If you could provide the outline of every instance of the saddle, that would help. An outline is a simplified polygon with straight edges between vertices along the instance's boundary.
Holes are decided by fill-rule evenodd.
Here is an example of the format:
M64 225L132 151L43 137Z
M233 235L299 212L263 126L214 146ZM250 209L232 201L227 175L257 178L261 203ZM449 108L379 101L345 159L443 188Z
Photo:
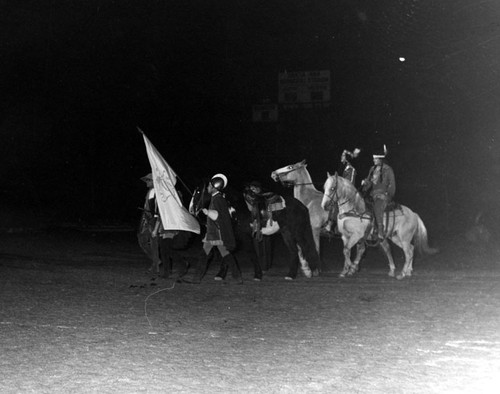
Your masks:
M373 227L375 222L373 207L373 200L365 198L366 211L361 215L355 212L346 212L338 216L341 220L346 217L359 217L371 220L371 227ZM400 204L395 201L391 201L386 207L384 211L387 221L389 221L389 216L392 211L395 216L402 214L402 208Z
M402 209L401 205L397 202L393 200L391 200L387 205L384 211L386 214L392 211L402 210ZM370 198L365 198L365 203L367 210L368 211L373 214L373 200Z
M273 219L273 212L280 211L287 207L283 197L273 192L268 192L257 194L247 190L244 194L245 201L252 207L252 219L259 228L263 226L265 227L269 220L272 225Z

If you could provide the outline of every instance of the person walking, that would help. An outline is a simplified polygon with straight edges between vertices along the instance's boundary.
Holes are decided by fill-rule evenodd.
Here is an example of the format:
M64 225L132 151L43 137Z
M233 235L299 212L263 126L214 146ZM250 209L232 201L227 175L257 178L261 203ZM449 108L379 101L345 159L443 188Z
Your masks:
M256 261L254 259L254 281L262 281L263 273L270 269L272 262L272 254L271 235L266 235L262 234L261 229L262 224L261 211L267 209L265 202L265 197L262 185L259 181L252 181L245 189L243 193L246 205L251 214L251 231L252 243L254 248Z
M161 219L158 214L155 229L153 230L152 237L158 239L158 243L159 247L161 264L159 272L160 277L167 279L171 278L177 280L186 274L189 268L189 263L181 254L179 250L186 247L190 233L182 230L165 230L162 223ZM180 245L179 239L182 239L182 245Z
M141 247L152 261L152 264L149 271L155 274L159 273L161 262L159 251L159 247L158 238L152 236L157 221L155 217L157 212L155 193L152 176L151 172L139 179L146 183L148 190L146 193L140 227L138 231L138 240Z
M374 236L384 240L386 235L384 230L383 219L384 212L388 204L393 200L396 190L396 184L394 172L392 168L387 161L387 149L385 145L382 151L376 151L373 155L373 160L374 164L370 169L367 177L362 182L362 190L365 195L369 193L373 201L373 208L375 220Z
M189 241L190 233L186 231L178 230L165 230L162 223L158 208L152 175L151 173L141 178L146 184L148 191L145 198L144 209L144 214L148 224L147 234L142 234L149 236L143 248L149 251L149 255L153 262L150 271L155 274L167 279L172 277L172 275L181 276L185 274L189 268L189 264L179 252ZM174 266L177 271L174 273Z
M241 271L236 259L232 253L236 248L236 241L231 220L228 203L223 195L222 190L227 187L228 182L227 177L220 173L213 176L208 185L208 191L211 197L209 208L203 208L202 211L207 217L207 227L205 236L203 240L203 249L201 258L199 259L196 271L193 275L192 280L185 280L185 282L196 284L200 283L206 272L211 259L213 255L212 251L214 247L218 250L222 258L222 266L231 271L232 281L226 279L226 283L231 282L238 284L243 284Z

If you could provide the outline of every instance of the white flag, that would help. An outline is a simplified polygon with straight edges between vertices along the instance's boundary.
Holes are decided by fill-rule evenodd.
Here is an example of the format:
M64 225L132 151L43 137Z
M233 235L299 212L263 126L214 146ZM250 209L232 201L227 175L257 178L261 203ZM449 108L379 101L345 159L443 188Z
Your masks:
M183 230L195 233L200 235L200 227L199 223L195 217L191 215L183 205L175 187L177 180L177 176L172 169L146 136L143 132L139 129L143 136L149 161L151 166L156 199L164 230Z

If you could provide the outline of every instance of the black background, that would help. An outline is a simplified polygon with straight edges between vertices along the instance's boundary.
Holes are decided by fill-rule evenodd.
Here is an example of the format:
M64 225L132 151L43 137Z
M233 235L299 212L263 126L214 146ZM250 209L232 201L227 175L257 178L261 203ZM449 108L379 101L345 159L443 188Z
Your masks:
M361 179L371 165L371 152L386 143L398 183L397 200L415 210L437 230L450 230L470 224L481 210L493 225L497 222L500 171L498 134L500 94L500 4L467 0L425 1L295 1L248 1L224 0L142 1L55 0L2 2L0 17L0 61L1 201L4 209L24 209L37 217L50 211L59 220L136 222L146 189L139 178L150 171L143 141L135 126L139 126L191 190L200 179L221 171L228 176L234 193L239 192L244 183L259 178L269 189L283 190L268 177L272 170L305 159L319 190L328 172L337 170L342 149L362 148L362 154L356 163ZM278 123L251 123L251 107L264 101L277 102L278 73L286 71L330 70L332 78L332 104L329 108L280 110Z

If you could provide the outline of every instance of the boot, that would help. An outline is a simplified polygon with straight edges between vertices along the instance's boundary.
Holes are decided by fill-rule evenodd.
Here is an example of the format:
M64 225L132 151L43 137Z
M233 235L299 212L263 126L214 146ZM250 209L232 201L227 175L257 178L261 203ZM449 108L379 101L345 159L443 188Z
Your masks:
M179 266L183 268L180 268L179 271L179 278L181 278L185 276L188 272L190 267L190 263L186 259L182 259L182 264Z
M227 269L231 268L231 270L232 276L230 280L226 280L226 283L242 284L243 283L241 271L237 262L235 258L232 254L228 254L223 258L223 262L227 267Z
M224 259L221 263L220 269L219 270L217 274L215 275L214 280L219 281L220 281L224 280L227 274L228 268L227 264L224 263Z
M379 225L378 228L378 238L381 239L385 239L385 234L384 227L383 225Z

